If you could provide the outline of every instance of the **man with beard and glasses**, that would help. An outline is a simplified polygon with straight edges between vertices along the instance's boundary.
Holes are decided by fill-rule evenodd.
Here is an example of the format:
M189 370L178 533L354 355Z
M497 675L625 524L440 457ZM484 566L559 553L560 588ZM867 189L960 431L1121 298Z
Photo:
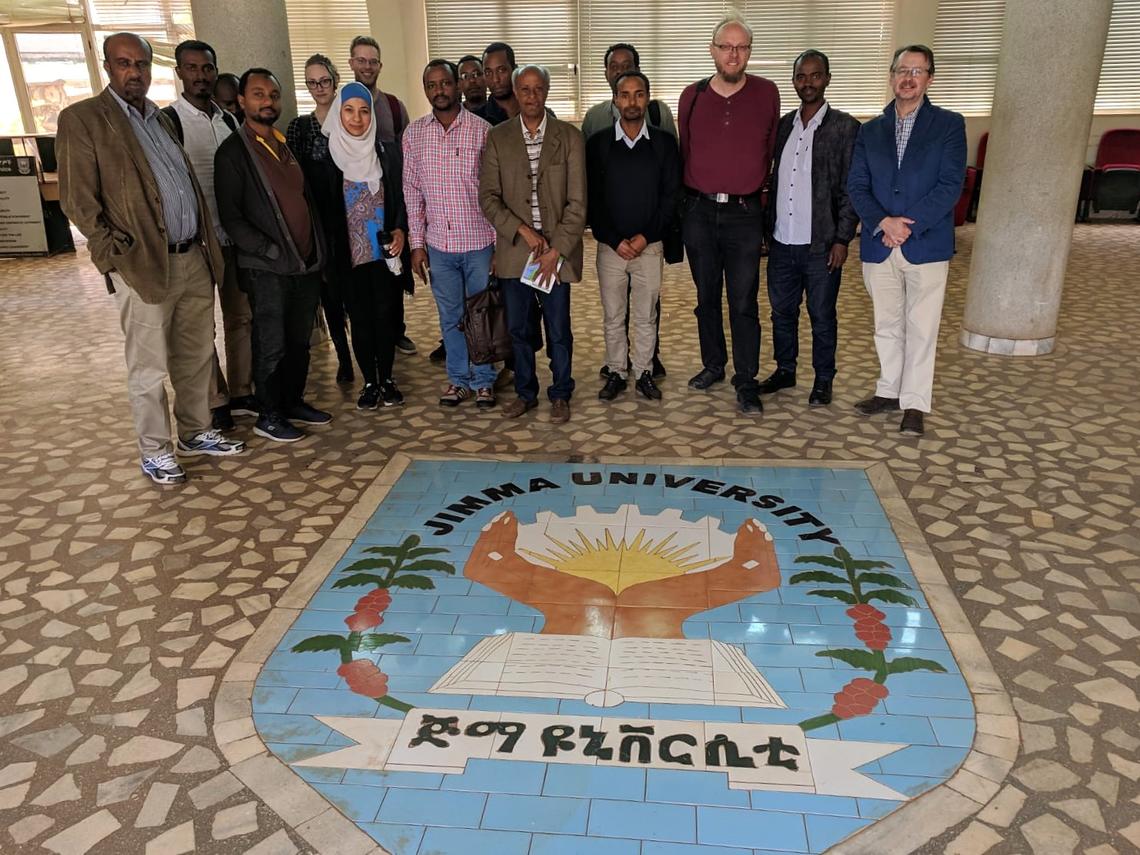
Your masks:
M907 45L895 51L889 71L894 98L881 113L862 126L857 137L848 180L848 193L862 222L861 255L864 283L873 301L875 344L882 371L873 396L854 405L857 412L865 416L904 410L899 432L910 437L924 434L924 414L930 412L937 341L949 264L955 250L954 209L962 189L967 147L963 115L933 105L926 94L935 73L934 53L925 45Z
M650 93L649 80L639 71L629 71L615 81L615 101L622 114L608 132L600 131L589 138L586 145L588 185L588 220L597 241L597 269L602 301L607 374L598 398L611 401L627 388L626 374L631 361L637 392L651 400L660 400L661 393L654 380L652 368L663 263L663 237L672 218L680 188L680 164L675 138L661 128L650 128L645 116Z
M459 89L463 99L463 106L467 109L476 112L486 104L487 98L487 89L485 75L482 61L479 57L472 55L466 55L458 61Z
M182 42L175 48L176 72L183 85L182 96L172 105L162 109L172 123L202 187L211 216L211 225L222 249L225 269L218 291L222 312L227 371L222 372L215 346L213 365L213 384L210 403L213 427L218 430L234 429L233 415L257 416L256 403L252 396L251 313L248 300L238 285L238 269L235 250L220 224L214 192L214 156L220 144L239 128L237 120L214 101L213 93L218 75L216 53L206 42L192 40Z
M238 98L246 117L241 132L230 136L219 148L215 157L215 183L219 212L223 227L236 246L244 284L253 312L253 371L255 392L260 414L254 432L275 442L296 442L306 435L293 422L320 426L331 421L331 415L307 404L303 398L309 366L309 345L320 294L320 273L324 260L322 232L301 167L275 125L280 115L281 87L271 70L252 67L240 77Z
M763 409L755 379L759 369L760 335L758 296L763 224L761 189L769 174L779 116L779 92L773 82L746 72L752 48L752 30L742 18L728 16L715 27L709 49L717 74L685 88L678 109L686 198L684 206L683 239L696 289L696 309L702 368L689 382L690 388L704 390L723 380L728 359L723 327L722 294L727 294L732 343L733 379L741 412L758 414Z
M781 118L777 134L767 232L772 235L767 266L767 287L771 311L775 371L758 385L761 395L796 386L799 308L805 294L812 332L812 361L815 378L808 402L811 407L831 404L837 342L837 301L843 265L858 221L847 192L846 183L859 121L829 104L824 96L831 79L828 56L816 50L806 50L794 60L792 81L802 106Z
M210 429L209 401L214 324L214 283L221 280L223 261L210 221L210 211L187 156L177 143L170 122L146 96L151 83L152 48L147 41L134 33L116 33L103 41L104 67L110 83L102 93L66 108L60 115L57 142L62 210L87 238L90 257L116 298L123 334L129 398L144 474L157 484L183 483L187 477L175 456L239 454L245 446ZM178 431L177 444L172 444L168 401L164 381L168 376L175 392L174 413Z
M409 123L409 116L406 106L397 96L382 92L379 87L378 79L383 66L379 44L373 37L358 34L351 42L349 63L354 75L354 80L368 88L371 94L376 125L376 134L382 143L399 145L403 134ZM396 349L407 356L417 354L416 344L407 336L404 315L404 306L402 298L398 304L397 338Z
M490 126L472 111L462 109L459 101L456 67L446 60L432 60L423 71L423 88L433 112L411 123L403 136L403 174L405 201L408 213L412 271L429 284L437 306L445 351L448 385L439 400L441 406L456 407L474 394L477 408L486 409L495 406L494 386L496 371L492 364L471 364L460 324L465 312L465 298L481 293L487 286L496 233L479 207L479 168Z

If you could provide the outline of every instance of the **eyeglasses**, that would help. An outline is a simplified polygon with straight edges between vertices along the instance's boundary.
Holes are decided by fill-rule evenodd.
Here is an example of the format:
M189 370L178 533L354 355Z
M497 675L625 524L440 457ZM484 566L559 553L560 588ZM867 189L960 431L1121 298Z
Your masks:
M752 48L751 44L740 45L728 44L720 44L714 43L714 47L719 51L727 54L734 53L741 54L750 52Z
M350 59L351 63L371 68L376 68L380 66L380 60L376 59L368 59L361 57L354 57Z
M898 68L893 70L893 74L897 77L906 77L917 78L929 73L929 70L925 68L919 68Z
M333 79L326 77L318 80L306 79L305 82L306 86L310 89L323 89L331 87L333 84Z

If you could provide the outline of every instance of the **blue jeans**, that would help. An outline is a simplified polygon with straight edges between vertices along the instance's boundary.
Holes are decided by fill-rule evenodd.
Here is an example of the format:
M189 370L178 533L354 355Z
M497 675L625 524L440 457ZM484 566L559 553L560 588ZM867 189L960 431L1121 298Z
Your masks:
M827 267L828 251L811 253L809 245L786 245L774 240L770 244L767 272L767 288L771 310L774 356L778 368L795 372L798 354L798 324L800 305L806 291L806 302L811 325L813 345L811 353L816 380L832 381L836 372L837 325L837 304L842 268L828 272Z
M571 375L573 343L570 320L570 284L562 282L556 284L550 294L544 294L522 283L519 279L501 278L500 283L505 298L514 359L515 386L518 396L528 401L536 400L539 388L537 377L534 341L534 313L541 313L546 336L546 346L553 382L548 389L549 400L569 400L575 385Z
M431 287L438 311L441 331L446 351L446 371L449 383L463 387L477 389L493 387L497 373L493 364L478 365L470 363L465 336L457 327L465 312L465 297L471 297L483 291L487 286L493 249L492 245L482 249L461 253L449 253L427 246L431 276Z

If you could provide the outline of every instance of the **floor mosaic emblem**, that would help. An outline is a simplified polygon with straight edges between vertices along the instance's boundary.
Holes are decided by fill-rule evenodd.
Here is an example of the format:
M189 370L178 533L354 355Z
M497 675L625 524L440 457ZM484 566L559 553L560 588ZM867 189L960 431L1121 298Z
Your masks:
M482 461L458 458L410 461L263 665L252 693L254 728L271 751L385 848L396 855L514 855L698 855L824 851L951 777L970 751L976 712L970 691L867 472L852 468Z

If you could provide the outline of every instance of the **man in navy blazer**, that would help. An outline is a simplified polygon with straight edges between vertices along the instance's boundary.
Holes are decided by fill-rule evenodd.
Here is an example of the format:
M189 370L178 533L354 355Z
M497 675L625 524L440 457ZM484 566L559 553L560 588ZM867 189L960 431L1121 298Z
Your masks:
M966 136L963 116L932 104L926 94L935 72L934 53L925 45L906 45L895 52L891 65L891 84L895 97L880 115L864 124L859 131L848 177L848 194L862 222L861 253L864 281L873 301L876 347L882 371L873 396L854 405L862 416L904 409L900 430L903 435L922 436L925 413L930 412L936 347L949 262L954 252L953 210L962 190L966 164Z

